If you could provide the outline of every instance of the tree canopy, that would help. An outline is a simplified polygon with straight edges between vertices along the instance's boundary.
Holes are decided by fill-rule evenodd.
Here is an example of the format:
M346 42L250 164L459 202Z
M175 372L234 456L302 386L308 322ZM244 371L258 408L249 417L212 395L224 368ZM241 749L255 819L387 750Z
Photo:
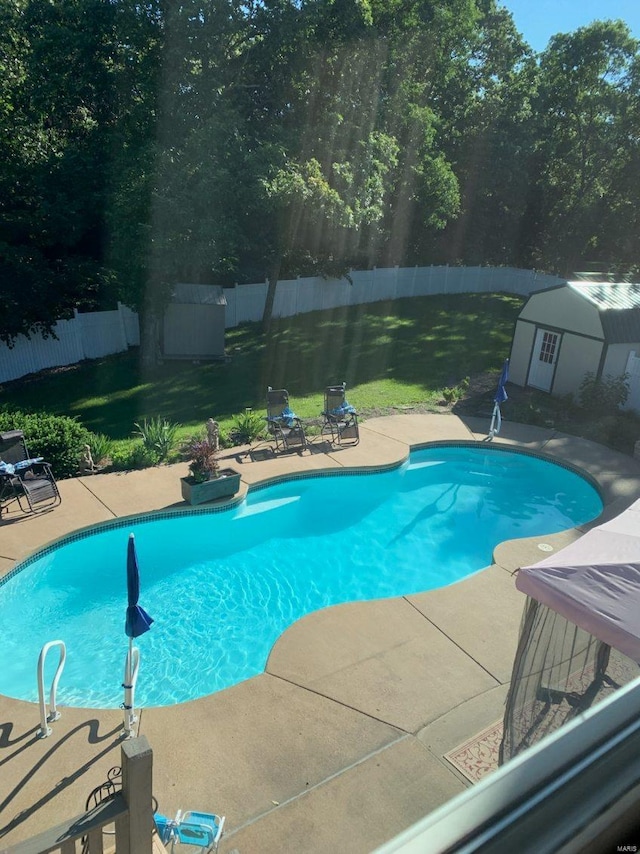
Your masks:
M640 187L640 46L621 21L604 21L552 38L546 50L536 56L518 33L509 12L492 0L188 0L154 0L142 5L125 0L0 0L0 339L10 342L20 333L47 329L76 308L99 308L118 298L143 313L143 350L152 362L159 321L171 286L176 280L228 284L269 279L271 302L280 275L341 272L357 266L446 263L518 265L565 275L596 260L613 268L637 269L640 260L638 199Z

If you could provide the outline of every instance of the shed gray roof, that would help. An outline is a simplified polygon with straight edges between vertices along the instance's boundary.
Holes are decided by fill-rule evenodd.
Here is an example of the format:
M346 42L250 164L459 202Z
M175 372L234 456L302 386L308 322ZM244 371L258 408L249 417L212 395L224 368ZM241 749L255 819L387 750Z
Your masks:
M224 289L220 286L185 283L178 283L173 288L170 302L184 304L227 305Z
M640 343L640 308L630 310L602 312L600 316L606 341L610 343Z
M573 281L568 282L568 286L589 301L597 308L602 325L605 338L609 343L635 343L640 342L640 284L621 282L615 283L599 282Z
M595 305L600 310L640 308L640 284L623 282L616 283L602 282L568 281L569 287L579 293Z

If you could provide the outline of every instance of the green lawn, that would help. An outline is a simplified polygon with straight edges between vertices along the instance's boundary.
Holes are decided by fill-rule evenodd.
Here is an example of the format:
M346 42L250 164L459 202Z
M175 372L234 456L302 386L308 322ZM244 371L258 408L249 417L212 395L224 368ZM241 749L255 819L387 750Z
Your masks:
M249 407L264 412L266 387L287 387L295 413L306 418L319 416L325 385L346 380L349 401L364 412L420 404L436 403L443 387L456 385L461 379L489 370L498 371L509 352L515 321L524 300L518 296L501 294L473 294L401 299L301 315L274 322L268 338L263 335L258 324L248 324L226 331L226 349L231 361L225 363L172 361L162 366L153 381L142 381L138 365L138 349L4 385L1 402L21 408L75 416L89 429L116 439L130 438L135 422L158 415L183 425L186 433L195 431L211 416L228 429L234 415Z

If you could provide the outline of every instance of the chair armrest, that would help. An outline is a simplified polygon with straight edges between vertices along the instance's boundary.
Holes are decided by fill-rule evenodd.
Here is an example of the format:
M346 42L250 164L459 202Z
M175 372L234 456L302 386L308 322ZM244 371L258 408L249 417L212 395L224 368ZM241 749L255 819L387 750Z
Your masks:
M218 828L215 841L218 842L221 837L223 832L223 828L225 823L226 818L225 816L221 816L219 821Z
M33 461L30 465L19 468L16 468L16 477L29 479L32 477L37 477L42 475L51 480L53 477L50 464L44 461Z

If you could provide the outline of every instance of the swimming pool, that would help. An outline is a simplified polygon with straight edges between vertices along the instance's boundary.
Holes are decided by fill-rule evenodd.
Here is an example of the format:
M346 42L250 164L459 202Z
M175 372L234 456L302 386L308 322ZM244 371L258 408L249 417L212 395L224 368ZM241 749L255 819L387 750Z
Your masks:
M451 584L489 565L494 547L505 539L553 533L596 518L603 506L596 489L573 471L531 455L477 446L434 446L413 452L407 462L391 471L296 478L250 492L244 502L223 512L166 514L126 520L68 539L28 561L0 587L0 620L4 628L0 693L20 699L37 701L36 664L41 645L56 638L65 641L68 659L58 690L58 704L116 709L122 701L122 674L128 641L124 633L126 598L126 549L129 532L135 533L141 580L140 603L155 621L150 631L136 640L142 656L136 695L136 706L170 705L220 690L262 672L272 645L289 625L309 612L342 602L400 596ZM46 686L50 682L57 657L51 654Z

